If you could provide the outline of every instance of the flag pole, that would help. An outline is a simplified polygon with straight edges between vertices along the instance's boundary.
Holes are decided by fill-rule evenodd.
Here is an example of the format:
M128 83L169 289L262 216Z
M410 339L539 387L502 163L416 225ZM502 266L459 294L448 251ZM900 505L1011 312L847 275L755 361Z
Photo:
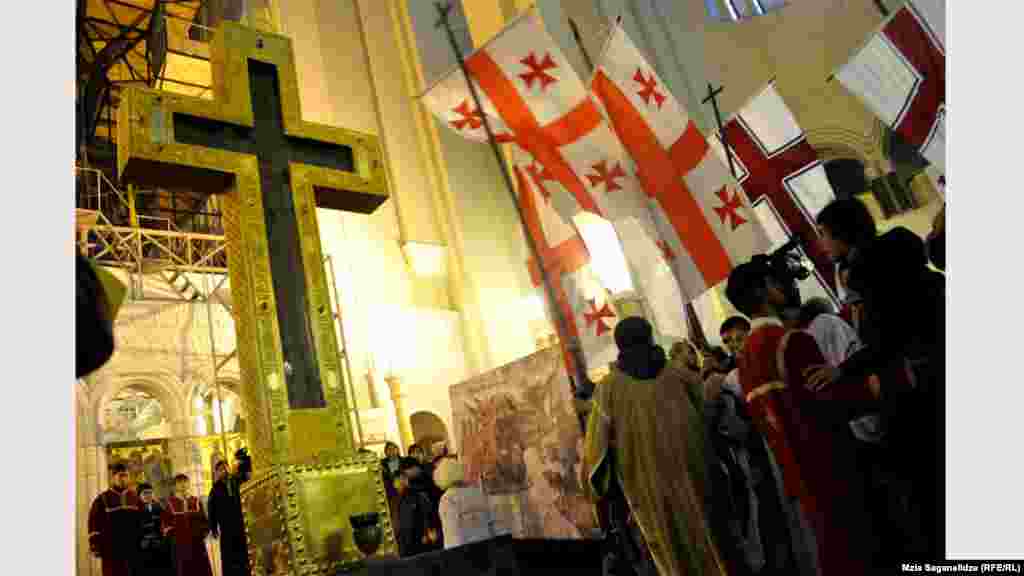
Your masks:
M476 87L473 83L450 22L452 4L438 1L434 3L440 17L435 27L443 27L460 69L466 79L467 85L477 110L481 111L480 116L490 146L499 166L506 189L513 202L531 254L538 267L548 302L560 333L573 360L575 371L574 394L590 395L593 385L586 373L586 364L577 339L568 328L568 324L562 312L547 269L527 225L523 211L518 200L506 160L496 140L487 114L485 113Z

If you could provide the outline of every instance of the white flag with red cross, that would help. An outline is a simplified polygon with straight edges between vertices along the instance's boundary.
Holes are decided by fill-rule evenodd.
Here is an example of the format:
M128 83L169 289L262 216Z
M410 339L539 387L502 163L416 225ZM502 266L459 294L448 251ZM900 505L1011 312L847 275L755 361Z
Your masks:
M723 125L723 132L731 152L739 181L756 217L767 233L772 250L785 244L792 235L800 235L804 241L803 250L813 265L813 274L800 285L803 298L824 297L838 304L833 263L821 248L815 223L817 213L836 198L823 164L773 83L769 83ZM725 150L719 140L713 148L725 161Z
M616 359L618 350L614 340L614 331L619 319L616 313L609 293L604 288L589 264L573 272L563 275L562 282L569 300L569 306L588 368L594 368L607 365Z
M753 215L751 207L720 158L714 153L683 107L673 96L627 35L620 24L612 32L591 84L592 92L602 105L613 130L635 165L632 175L637 179L658 232L656 241L662 256L669 264L686 300L691 300L725 279L734 266L746 261L754 254L765 252L769 245L767 236Z
M661 251L647 249L640 239L621 232L621 226L628 221L633 228L639 227L651 240L648 244L659 243L661 237L638 179L635 165L602 115L600 107L547 32L536 12L531 10L511 24L494 39L466 59L466 67L486 101L483 105L485 113L500 119L501 130L527 160L517 161L519 170L538 191L537 206L552 209L541 220L558 215L561 221L571 223L580 210L590 212L611 220L627 249L627 254L641 254L630 261L637 276L651 276L658 270ZM480 137L470 124L461 124L461 129L450 122L452 103L461 103L462 96L454 92L460 85L464 94L469 92L463 75L458 70L428 92L423 101L454 130L472 138ZM565 239L548 238L553 246ZM434 95L434 90L443 90L444 97ZM651 284L641 279L641 288ZM662 321L656 315L655 322L662 326Z
M560 334L567 365L572 369L573 363L564 345L572 338L578 339L587 367L594 367L611 361L616 356L612 331L618 321L608 294L600 284L590 265L590 256L580 237L571 223L564 220L554 209L540 188L535 185L529 173L533 163L523 152L513 153L513 170L519 193L519 201L527 226L527 230L537 247L541 265L546 269L558 304L567 323L568 334ZM542 280L537 262L530 262L530 271L534 286L541 286Z
M423 100L432 113L453 130L469 139L486 140L482 125L482 115L486 113L501 141L515 143L536 160L536 176L558 182L583 209L599 214L603 213L595 200L588 195L583 176L572 168L562 150L603 122L599 112L589 97L583 83L546 30L536 10L531 9L511 23L493 39L464 60L482 102L483 112L476 111L464 73L456 69L423 94Z
M834 74L840 83L864 102L867 107L907 142L916 147L927 160L941 171L945 171L945 83L945 22L946 0L908 0L905 5L888 17L877 32Z

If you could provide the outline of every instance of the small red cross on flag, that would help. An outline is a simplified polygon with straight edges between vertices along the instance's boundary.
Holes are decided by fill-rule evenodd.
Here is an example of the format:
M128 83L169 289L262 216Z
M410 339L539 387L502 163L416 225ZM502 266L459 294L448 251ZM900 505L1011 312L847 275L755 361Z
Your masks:
M519 76L526 84L527 88L532 89L534 81L539 81L541 92L544 92L550 84L557 82L557 78L546 71L556 69L557 67L550 53L545 53L543 58L539 63L535 53L531 51L527 57L521 60L521 63L529 68L528 72L521 73Z
M742 200L735 190L730 198L728 186L723 186L720 190L716 192L716 196L723 202L723 206L714 207L714 210L724 224L728 218L732 231L748 221L736 212L743 207Z
M556 180L552 172L539 163L535 161L528 165L524 168L537 188L538 188L540 193L544 198L546 202L550 202L551 197L551 193L543 183Z
M613 319L616 317L606 301L599 309L596 303L595 299L589 299L587 302L591 310L583 312L588 330L593 327L596 336L601 336L610 331L611 327L604 319Z
M468 127L471 130L475 130L481 127L483 123L482 118L482 114L480 110L471 106L468 100L464 100L460 105L451 110L461 117L450 122L453 127L458 131L462 131Z
M623 189L617 181L618 178L626 178L626 173L617 161L609 171L606 160L602 160L591 167L597 174L588 174L587 177L592 187L596 187L605 184L606 192L610 192Z
M643 99L645 103L649 105L652 97L655 101L659 110L667 97L657 90L657 80L653 73L649 77L645 77L641 68L638 68L633 78L636 82L640 83L642 87L638 94Z

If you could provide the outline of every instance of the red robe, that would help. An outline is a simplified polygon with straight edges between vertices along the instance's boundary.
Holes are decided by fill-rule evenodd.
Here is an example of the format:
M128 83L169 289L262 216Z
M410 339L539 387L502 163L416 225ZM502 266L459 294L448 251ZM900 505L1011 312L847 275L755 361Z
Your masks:
M787 333L779 320L762 318L754 321L739 363L739 377L751 414L774 454L782 472L785 489L788 496L797 498L815 536L819 567L824 576L862 576L869 573L872 552L864 531L869 529L858 472L854 466L852 438L847 427L850 417L873 400L865 386L833 386L818 394L805 389L804 369L809 366L827 364L811 334L797 331Z
M138 549L141 536L141 503L136 493L130 489L121 490L109 489L96 497L91 507L88 519L89 541L91 549L102 559L102 576L131 576L131 571Z
M174 552L177 576L212 576L212 570L204 538L209 534L209 525L201 503L195 496L187 496L187 501L175 496L168 498L168 505L163 512L162 521L164 532L172 536L175 547Z

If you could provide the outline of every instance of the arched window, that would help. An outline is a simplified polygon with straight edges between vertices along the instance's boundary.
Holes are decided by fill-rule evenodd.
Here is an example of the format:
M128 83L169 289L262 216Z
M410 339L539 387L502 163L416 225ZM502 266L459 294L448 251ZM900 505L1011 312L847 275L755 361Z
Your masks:
M138 441L155 438L164 438L168 436L168 427L162 406L159 400L147 391L132 385L121 390L102 407L98 424L100 428L100 437L103 444Z
M195 435L202 436L219 434L223 431L229 434L244 431L243 411L240 396L223 383L219 393L215 388L201 383L194 392L192 410L195 422Z
M705 5L708 18L714 21L731 21L735 22L745 19L763 15L787 5L787 0L705 0Z

